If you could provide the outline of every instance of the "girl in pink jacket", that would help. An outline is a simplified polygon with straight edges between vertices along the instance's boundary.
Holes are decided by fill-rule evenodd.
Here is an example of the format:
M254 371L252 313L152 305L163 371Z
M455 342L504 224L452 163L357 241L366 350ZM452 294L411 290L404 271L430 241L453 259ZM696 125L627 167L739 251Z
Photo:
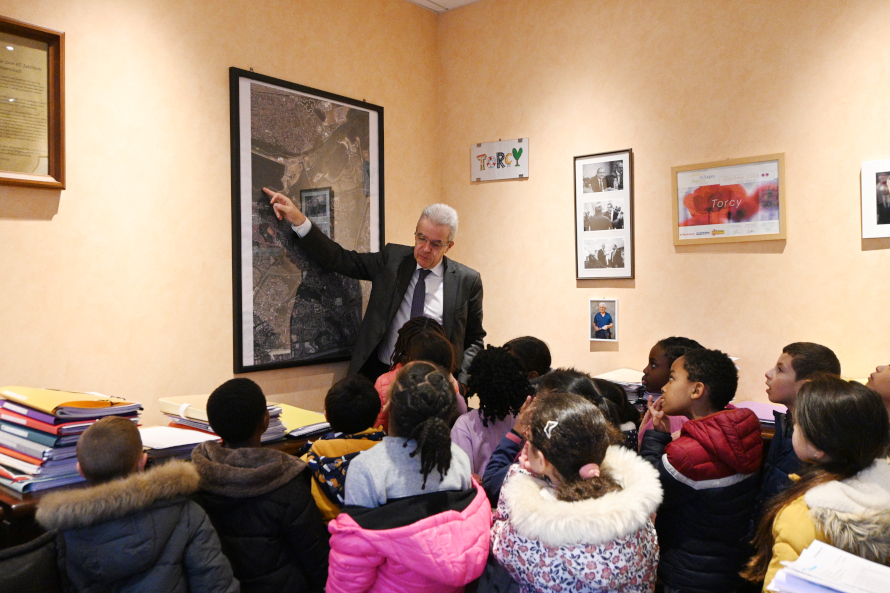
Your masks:
M378 445L352 459L345 486L345 505L342 513L329 524L331 550L326 591L330 593L390 592L421 593L457 593L482 573L487 558L491 511L485 492L471 479L469 457L451 441L448 423L455 410L454 392L446 372L431 363L411 362L399 371L390 389L390 416L389 435Z

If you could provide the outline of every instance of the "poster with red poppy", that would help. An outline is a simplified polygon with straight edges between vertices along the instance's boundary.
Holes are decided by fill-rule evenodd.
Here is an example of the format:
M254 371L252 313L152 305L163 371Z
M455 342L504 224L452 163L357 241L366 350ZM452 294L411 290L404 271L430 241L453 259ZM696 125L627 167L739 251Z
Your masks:
M890 237L890 159L862 162L861 175L862 231L862 238L879 238Z
M574 157L575 184L576 279L589 279L633 278L633 196L632 151L628 150Z
M706 243L775 240L785 239L784 176L784 154L769 155L677 167L672 168L674 244L679 245Z

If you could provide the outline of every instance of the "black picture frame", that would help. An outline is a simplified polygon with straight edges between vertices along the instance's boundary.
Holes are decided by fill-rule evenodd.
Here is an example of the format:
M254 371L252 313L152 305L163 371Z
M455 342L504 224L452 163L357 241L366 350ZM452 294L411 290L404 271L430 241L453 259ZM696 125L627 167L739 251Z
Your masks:
M288 222L277 220L262 187L281 192L302 206L305 197L321 198L327 205L327 219L318 221L320 228L350 250L377 251L384 245L383 107L234 67L230 69L232 180L232 223L234 372L241 373L349 360L369 294L370 284L327 272L302 252L295 233Z
M575 235L576 279L634 279L633 202L633 154L631 149L574 157L574 176L575 198L574 221ZM598 174L602 169L602 177Z

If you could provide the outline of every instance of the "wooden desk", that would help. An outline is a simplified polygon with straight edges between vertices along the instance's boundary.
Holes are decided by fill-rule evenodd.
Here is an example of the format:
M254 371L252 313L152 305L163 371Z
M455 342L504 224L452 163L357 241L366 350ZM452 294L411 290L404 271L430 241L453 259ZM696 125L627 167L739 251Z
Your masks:
M0 484L0 549L24 543L37 537L44 532L34 520L36 509L40 499L48 493L70 489L86 487L87 483L82 483L31 493L21 494ZM265 444L263 446L280 450L290 455L297 455L301 447L308 439L298 439L287 437L284 439ZM151 460L151 451L149 451L149 460Z

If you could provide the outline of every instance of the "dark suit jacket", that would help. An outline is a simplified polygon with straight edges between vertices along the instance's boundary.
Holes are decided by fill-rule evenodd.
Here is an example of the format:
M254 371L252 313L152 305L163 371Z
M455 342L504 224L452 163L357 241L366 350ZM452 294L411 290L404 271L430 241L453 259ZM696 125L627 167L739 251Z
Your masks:
M372 355L394 319L417 265L412 247L388 243L378 253L360 253L344 249L313 225L306 236L297 242L323 268L352 278L372 281L372 288L368 304L354 348L349 370L350 374L357 373ZM444 261L443 296L443 324L446 335L458 356L462 356L461 371L457 379L464 383L469 365L476 353L483 348L485 333L482 324L482 306L483 292L480 273L446 257Z

